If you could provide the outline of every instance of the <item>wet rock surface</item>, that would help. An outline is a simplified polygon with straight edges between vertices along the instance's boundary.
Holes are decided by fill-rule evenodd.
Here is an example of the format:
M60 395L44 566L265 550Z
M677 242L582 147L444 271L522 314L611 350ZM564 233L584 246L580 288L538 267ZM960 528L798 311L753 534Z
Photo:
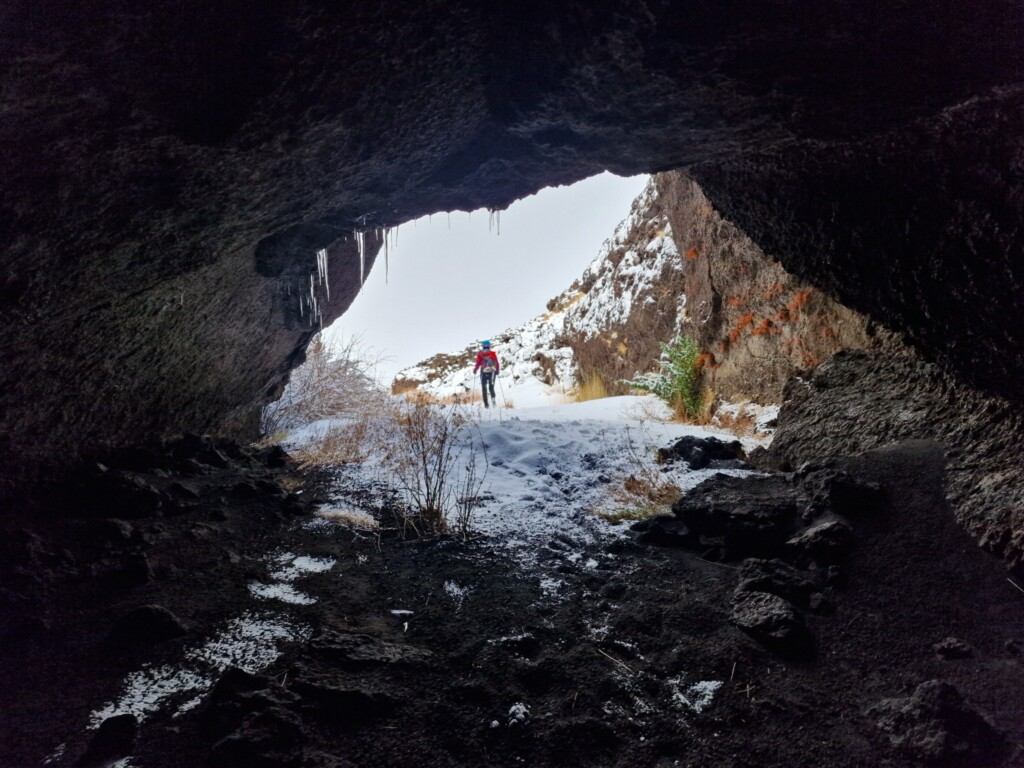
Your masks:
M815 766L920 765L919 730L936 718L961 744L960 715L942 721L946 697L867 712L884 700L906 700L920 684L938 678L956 687L965 707L982 714L1001 737L979 728L967 753L1008 766L1009 751L987 752L984 743L1015 745L1024 739L1018 713L1024 682L1019 653L1019 594L955 523L941 495L942 454L929 444L911 444L817 467L870 485L887 501L866 516L848 519L858 541L841 568L786 563L786 545L775 558L709 561L685 548L638 546L626 539L584 546L566 536L539 547L539 570L530 571L494 542L408 541L358 532L288 510L301 498L319 496L318 487L282 468L268 475L266 452L225 453L228 466L189 476L199 498L182 514L117 522L74 516L5 536L31 561L50 564L67 539L73 559L16 583L24 600L5 604L6 618L38 622L34 635L5 635L0 650L0 708L7 716L0 765L74 764L100 733L87 727L93 715L124 696L127 677L140 670L194 670L208 686L170 696L156 709L139 708L137 737L113 749L146 766L244 765L379 766L571 765L660 766L666 761L703 765ZM106 636L117 619L159 604L188 626L189 634L112 656L104 649ZM91 561L144 550L153 566L152 582L116 589L87 574ZM248 625L297 628L258 664L239 650L258 636L242 633L231 645L224 630L246 615ZM315 599L308 603L256 597L248 585L277 581ZM931 645L952 634L976 649L975 656L951 662L936 655ZM226 493L239 482L273 482L290 490L245 498ZM221 668L180 666L189 658L225 653L234 661ZM169 675L148 678L144 691L191 680ZM146 476L158 488L182 477ZM897 712L924 712L913 724Z

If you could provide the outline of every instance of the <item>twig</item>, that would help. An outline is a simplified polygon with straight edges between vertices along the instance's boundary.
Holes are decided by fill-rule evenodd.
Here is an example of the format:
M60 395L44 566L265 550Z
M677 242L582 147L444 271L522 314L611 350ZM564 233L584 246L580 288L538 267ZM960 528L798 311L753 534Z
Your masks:
M734 675L736 670L737 662L734 661L730 675L729 679L731 683L734 679Z
M604 656L620 666L626 670L630 675L634 674L633 670L621 661L615 658L599 648L596 648L597 651Z
M573 698L572 705L571 709L574 710L576 702L577 699L580 691L577 691L574 696Z
M1007 577L1007 580L1015 587L1022 592L1024 592L1024 588L1023 588L1011 579Z

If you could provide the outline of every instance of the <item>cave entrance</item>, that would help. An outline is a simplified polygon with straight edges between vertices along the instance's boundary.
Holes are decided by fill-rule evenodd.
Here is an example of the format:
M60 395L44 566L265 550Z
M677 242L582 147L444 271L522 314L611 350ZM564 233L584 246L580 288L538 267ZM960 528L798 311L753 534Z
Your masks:
M620 177L606 172L569 186L544 189L511 205L507 210L493 214L485 209L434 214L406 223L389 232L387 253L382 249L351 307L323 333L326 343L338 343L356 336L362 348L378 361L375 374L382 385L389 386L396 373L433 355L457 351L544 313L547 301L569 287L598 253L602 243L629 212L632 201L645 187L649 176Z

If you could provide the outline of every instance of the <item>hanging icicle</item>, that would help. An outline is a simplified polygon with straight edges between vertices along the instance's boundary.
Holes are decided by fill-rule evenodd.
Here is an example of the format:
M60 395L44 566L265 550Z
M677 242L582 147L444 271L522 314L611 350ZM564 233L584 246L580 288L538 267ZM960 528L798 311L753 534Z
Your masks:
M360 263L360 285L362 286L364 282L365 268L365 233L360 231L355 231L354 235L356 239Z

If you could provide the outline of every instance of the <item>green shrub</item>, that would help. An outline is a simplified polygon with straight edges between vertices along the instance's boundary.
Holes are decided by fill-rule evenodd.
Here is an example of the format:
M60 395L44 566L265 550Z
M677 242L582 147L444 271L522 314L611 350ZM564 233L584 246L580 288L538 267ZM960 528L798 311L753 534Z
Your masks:
M691 335L674 337L670 343L660 343L662 352L659 361L660 372L644 374L631 381L623 382L636 389L652 393L663 400L680 414L691 419L698 419L703 409L703 398L699 388L700 372L700 351L696 341Z

